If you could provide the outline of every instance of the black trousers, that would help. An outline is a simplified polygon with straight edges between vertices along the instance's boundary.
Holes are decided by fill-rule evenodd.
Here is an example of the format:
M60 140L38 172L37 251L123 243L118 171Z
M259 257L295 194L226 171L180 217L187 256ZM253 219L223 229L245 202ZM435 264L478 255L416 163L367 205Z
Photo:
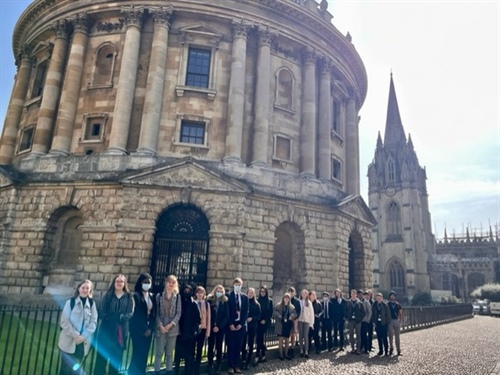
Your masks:
M388 325L384 325L376 323L375 329L377 334L377 339L379 348L379 352L383 352L387 354L388 352Z
M227 355L228 363L228 367L231 368L239 367L240 363L240 356L243 339L245 335L246 330L246 326L242 326L240 330L236 331L232 331L228 329L226 333Z
M267 333L268 325L266 324L261 324L259 320L256 332L256 356L259 357L264 357L266 352L267 348L264 343L264 338L266 331Z
M97 353L95 365L94 370L94 375L118 375L121 368L123 353L124 349L120 347L115 339L104 333L99 336L97 340ZM109 363L109 370L107 373L106 370Z
M370 349L368 337L369 331L373 329L371 323L367 322L362 322L361 325L361 351L369 351Z
M194 374L199 374L202 356L203 347L205 342L206 334L206 329L202 329L199 334L195 337L195 348L196 352L194 362Z
M370 327L368 331L368 350L372 350L373 348L373 325L374 324L370 323Z
M180 372L180 363L181 359L184 359L185 366L184 369L184 374L189 375L193 374L194 357L195 347L195 338L181 339L181 336L178 336L176 342L174 361L175 365L175 374L178 375Z
M340 346L342 349L344 346L344 319L335 319L334 321L333 319L333 324L334 346Z
M319 319L315 319L314 324L314 329L309 330L309 349L311 352L312 343L313 338L316 351L322 350L321 349L321 345L319 337L320 322Z
M257 327L254 325L249 324L247 328L247 332L245 334L243 339L242 350L242 357L243 361L249 364L250 364L251 358L252 357L255 340Z
M128 372L128 375L144 375L146 371L148 356L152 338L153 334L151 334L147 337L143 335L137 334L131 335L133 348L131 360Z
M322 325L321 333L321 337L322 347L325 349L331 349L333 348L332 335L332 320L330 319L322 319L321 323Z
M61 358L61 366L59 374L62 375L80 375L84 373L83 371L82 364L84 356L84 346L85 345L81 344L76 346L75 353L68 353L60 350Z
M214 362L214 350L215 348L216 359L216 363L219 367L222 362L222 357L223 353L222 349L224 338L224 331L220 330L216 333L214 333L212 328L212 330L208 340L208 350L207 357L209 366L212 366Z

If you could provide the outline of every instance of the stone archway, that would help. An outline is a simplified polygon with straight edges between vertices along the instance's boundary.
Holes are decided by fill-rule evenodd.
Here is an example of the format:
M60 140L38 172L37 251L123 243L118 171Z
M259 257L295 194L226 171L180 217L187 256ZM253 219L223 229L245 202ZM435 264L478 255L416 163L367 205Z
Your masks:
M349 290L370 287L367 285L366 274L366 267L364 253L364 249L363 240L361 235L358 230L353 230L350 235L348 241L348 286Z

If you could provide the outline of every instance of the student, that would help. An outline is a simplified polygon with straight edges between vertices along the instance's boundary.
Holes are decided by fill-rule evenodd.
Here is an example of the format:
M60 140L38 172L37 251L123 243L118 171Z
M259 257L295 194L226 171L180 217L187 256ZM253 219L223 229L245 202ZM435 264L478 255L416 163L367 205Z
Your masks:
M368 332L368 347L369 351L373 350L374 349L373 344L373 325L371 322L370 325ZM372 308L372 315L373 313L373 305L375 302L373 292L372 290L368 290L366 291L365 292L365 298L369 301Z
M383 296L380 292L376 296L376 300L372 308L372 322L374 323L377 335L378 347L379 347L378 356L384 355L389 356L387 335L388 333L388 327L391 321L391 314L390 309L386 302L383 301Z
M261 315L261 307L256 298L254 288L248 288L249 311L247 321L247 331L244 337L242 349L243 367L244 370L248 370L251 363L256 332L257 328Z
M293 321L296 317L295 307L291 303L291 298L290 294L286 293L282 298L281 302L280 302L275 306L273 314L273 318L275 319L275 332L278 336L278 340L279 356L280 360L284 360L286 354L286 359L292 359L288 354L290 334L293 325Z
M179 321L179 328L180 332L176 339L175 354L174 361L175 365L174 370L176 375L180 374L180 365L181 359L184 359L184 374L193 374L195 347L195 340L197 335L198 335L201 323L201 316L199 312L197 304L193 298L193 287L186 283L181 290L182 311L180 320Z
M317 300L315 291L309 291L309 298L313 307L314 313L314 329L310 330L309 339L309 347L311 348L313 338L316 351L316 355L321 353L321 345L319 337L319 332L320 328L321 318L323 314L323 308L321 304Z
M312 304L309 299L309 292L305 289L301 291L300 296L301 311L300 315L298 319L298 329L299 341L301 353L301 357L309 358L309 333L311 329L314 329L314 310Z
M229 313L229 321L228 328L226 332L227 356L228 360L228 374L241 373L239 366L240 358L240 353L244 336L247 326L247 320L249 309L248 297L241 290L243 283L242 278L236 278L233 282L233 291L230 292L228 297Z
M298 322L297 320L300 315L301 311L301 307L299 299L296 296L296 291L294 287L289 287L288 292L291 298L290 303L294 306L295 310L295 317L293 321L293 325L290 334L290 346L288 350L288 357L294 358L294 348L296 340L298 333Z
M357 297L357 291L353 289L351 292L351 299L347 303L347 316L351 348L353 354L360 354L361 338L361 321L363 320L365 313L363 305ZM356 339L354 338L354 334L356 334Z
M333 312L332 305L330 302L330 296L328 292L324 291L322 294L322 300L321 304L323 309L323 314L321 318L321 327L322 325L321 333L322 349L324 350L333 351L332 332L332 322Z
M117 375L121 367L123 354L127 342L129 330L129 321L133 314L134 308L134 301L133 296L130 292L127 284L127 280L124 275L120 274L113 278L108 290L102 299L99 310L99 317L101 321L97 339L97 348L98 352L94 370L94 375L103 375L107 373L106 369L109 363L109 375Z
M196 348L195 346L196 352L194 366L194 374L199 375L200 371L201 362L203 349L205 341L210 337L211 325L211 311L210 304L205 300L206 294L206 290L201 286L197 286L195 296L195 301L197 305L201 319L200 328L199 332L195 338Z
M333 330L334 339L333 346L335 347L339 346L339 351L344 351L344 324L346 317L347 301L342 297L342 293L339 289L335 289L334 293L334 297L331 301Z
M156 344L154 368L157 375L160 371L162 357L165 353L165 358L167 375L173 375L173 362L176 339L179 334L179 323L182 311L182 305L180 300L178 283L177 278L173 275L169 275L165 280L164 292L156 296L157 313L156 314L156 324L157 328L156 335Z
M370 350L368 339L368 333L372 326L371 321L371 305L369 301L364 298L365 294L362 290L357 290L358 299L362 302L365 313L361 323L361 342L360 351L363 353L369 354Z
M229 319L229 308L223 285L217 285L209 295L207 299L210 305L211 311L211 333L208 339L208 350L207 354L208 364L208 374L217 374L219 373L222 360L222 350L225 330ZM213 366L214 350L214 346L216 351L216 367Z
M266 362L266 351L267 349L264 343L264 337L271 323L271 320L274 308L272 299L269 296L268 290L267 286L261 286L259 294L258 301L261 307L261 315L259 323L257 327L257 348L256 357L258 358L258 362Z
M92 299L93 291L93 284L89 279L79 283L73 297L66 302L61 315L60 323L61 331L59 337L58 346L60 350L61 358L61 362L60 375L78 375L83 374L82 363L84 358L89 352L91 346L93 335L96 329L98 316L96 305Z
M130 321L130 331L133 347L132 357L128 372L129 375L143 375L146 371L148 355L156 323L156 301L153 295L150 291L152 286L152 279L151 275L147 273L143 273L139 277L135 285L133 295L135 306L133 315Z
M402 307L396 299L396 294L393 290L389 294L389 306L391 314L391 320L388 329L390 348L389 354L392 355L394 351L394 337L396 343L397 355L401 357L400 336L400 331L402 315Z

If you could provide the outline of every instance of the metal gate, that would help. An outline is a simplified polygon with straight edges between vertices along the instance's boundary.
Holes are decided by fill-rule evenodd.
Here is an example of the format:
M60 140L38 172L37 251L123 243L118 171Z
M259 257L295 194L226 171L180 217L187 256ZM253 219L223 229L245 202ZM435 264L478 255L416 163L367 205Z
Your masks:
M154 282L154 293L163 291L165 278L171 274L177 277L180 285L187 283L206 286L209 245L209 224L205 215L195 206L187 205L177 205L166 210L160 217L157 223L157 228L154 241L151 271Z

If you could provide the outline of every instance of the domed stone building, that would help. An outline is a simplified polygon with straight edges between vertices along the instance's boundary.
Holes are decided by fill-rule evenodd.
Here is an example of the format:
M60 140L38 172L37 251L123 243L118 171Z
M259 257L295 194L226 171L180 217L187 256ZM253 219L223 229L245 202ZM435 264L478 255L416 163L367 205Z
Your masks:
M0 143L0 293L65 294L79 281L89 277L101 293L115 274L124 273L133 282L141 272L152 272L158 291L165 276L173 272L182 280L212 287L219 282L229 287L233 278L240 275L249 286L269 285L276 296L291 285L319 290L372 286L370 231L376 220L359 194L358 113L367 93L366 70L350 39L334 28L326 1L302 0L174 0L114 1L36 0L24 11L15 28L13 47L18 69Z

